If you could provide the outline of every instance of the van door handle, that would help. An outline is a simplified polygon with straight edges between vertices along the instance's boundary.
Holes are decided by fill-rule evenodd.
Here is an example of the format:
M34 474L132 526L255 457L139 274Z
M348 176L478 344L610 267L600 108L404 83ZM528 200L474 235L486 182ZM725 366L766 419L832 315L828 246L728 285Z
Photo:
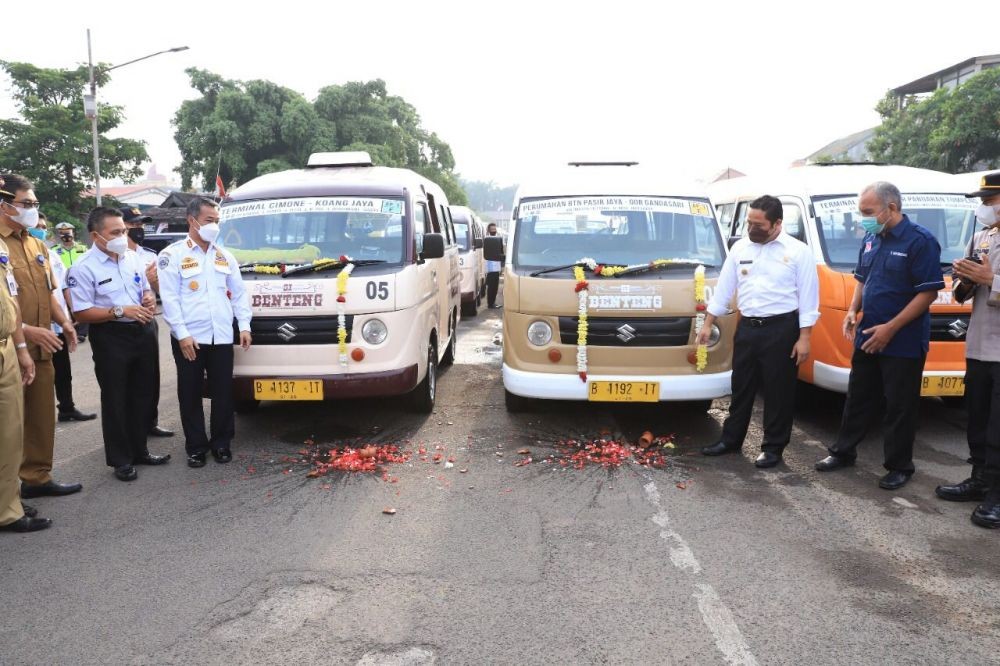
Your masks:
M432 272L432 278L435 279L437 278L437 271L435 270L433 271Z

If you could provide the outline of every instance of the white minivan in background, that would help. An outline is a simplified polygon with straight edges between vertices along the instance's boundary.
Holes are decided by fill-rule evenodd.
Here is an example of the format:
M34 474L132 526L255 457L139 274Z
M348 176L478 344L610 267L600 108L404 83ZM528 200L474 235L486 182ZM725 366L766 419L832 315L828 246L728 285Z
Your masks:
M459 248L459 264L461 272L461 292L462 314L471 317L476 316L486 289L486 278L485 261L483 255L483 244L485 233L485 228L480 218L470 208L463 206L450 206Z

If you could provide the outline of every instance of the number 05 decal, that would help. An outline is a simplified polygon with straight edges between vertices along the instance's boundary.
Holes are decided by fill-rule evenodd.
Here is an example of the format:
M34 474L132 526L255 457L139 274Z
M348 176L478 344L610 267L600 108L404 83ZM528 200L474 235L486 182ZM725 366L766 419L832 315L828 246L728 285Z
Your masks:
M380 300L387 300L389 296L388 283L384 281L382 282L369 281L366 285L366 295L369 300L375 300L376 298Z

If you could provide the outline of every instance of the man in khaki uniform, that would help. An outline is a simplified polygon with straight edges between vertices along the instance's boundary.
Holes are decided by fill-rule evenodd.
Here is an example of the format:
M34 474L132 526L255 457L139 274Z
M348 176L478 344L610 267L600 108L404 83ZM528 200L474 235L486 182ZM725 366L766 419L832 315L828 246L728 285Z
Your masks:
M19 495L19 470L22 459L23 421L23 385L31 384L34 378L34 363L28 351L21 329L20 316L16 300L17 286L11 269L8 248L0 239L0 530L20 532L36 531L51 526L51 520L37 517L37 512L30 507L22 505Z
M51 269L48 250L44 243L29 234L27 230L38 225L38 204L31 182L19 175L3 175L5 193L0 195L0 239L7 245L10 263L17 286L19 307L24 324L23 333L36 369L36 378L24 391L24 448L20 474L22 482L21 494L23 498L65 495L81 491L81 484L58 484L52 478L55 425L54 371L51 355L63 345L51 328L53 319L62 327L71 351L75 350L77 341L73 324L61 309L53 294L54 277Z

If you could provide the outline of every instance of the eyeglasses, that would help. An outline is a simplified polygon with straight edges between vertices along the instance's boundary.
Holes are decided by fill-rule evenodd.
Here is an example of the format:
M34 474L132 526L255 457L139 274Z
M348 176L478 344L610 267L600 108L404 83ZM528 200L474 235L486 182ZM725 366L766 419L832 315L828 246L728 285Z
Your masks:
M18 207L27 209L40 207L40 201L15 201L10 202L14 205Z

